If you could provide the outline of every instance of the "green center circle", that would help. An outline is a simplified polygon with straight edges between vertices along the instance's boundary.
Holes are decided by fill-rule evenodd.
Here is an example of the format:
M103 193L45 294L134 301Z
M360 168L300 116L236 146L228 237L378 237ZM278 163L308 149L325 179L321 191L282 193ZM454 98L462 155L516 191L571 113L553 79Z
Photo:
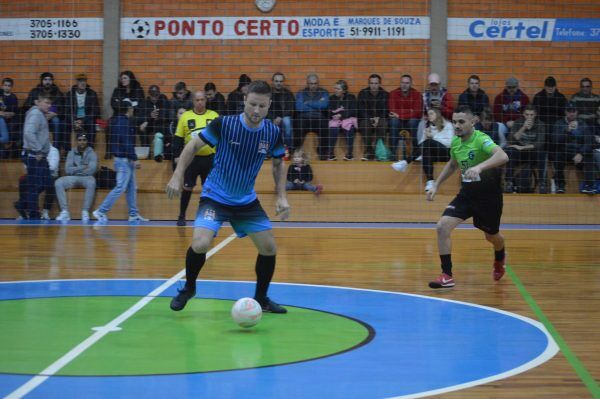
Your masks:
M59 371L56 375L89 376L113 376L199 373L263 367L304 361L334 355L367 343L373 336L372 329L366 324L340 315L303 308L288 307L288 314L264 314L259 324L249 329L238 327L231 318L230 311L234 301L213 299L191 300L182 312L174 312L169 309L170 298L157 297L119 326L122 330L110 332ZM0 313L3 319L3 326L0 330L0 373L21 374L37 374L93 334L92 327L103 327L138 301L139 297L104 296L100 297L64 297L0 301Z

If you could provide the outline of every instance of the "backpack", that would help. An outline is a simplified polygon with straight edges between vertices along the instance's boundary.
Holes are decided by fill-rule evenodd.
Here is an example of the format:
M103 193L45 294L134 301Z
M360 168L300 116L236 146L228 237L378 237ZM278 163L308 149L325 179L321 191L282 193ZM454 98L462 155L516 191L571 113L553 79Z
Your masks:
M389 149L381 138L378 138L376 142L375 151L375 157L377 161L387 161L391 159L392 155L391 151Z
M96 183L96 188L105 189L113 189L116 185L116 172L108 167L101 166L99 170L95 173Z

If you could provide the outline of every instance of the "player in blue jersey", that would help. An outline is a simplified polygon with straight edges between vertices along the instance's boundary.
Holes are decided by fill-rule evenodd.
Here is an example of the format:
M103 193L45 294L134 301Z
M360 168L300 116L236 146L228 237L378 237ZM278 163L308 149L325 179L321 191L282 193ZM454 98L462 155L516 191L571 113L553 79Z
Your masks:
M186 284L172 300L170 306L172 310L178 311L184 308L188 300L194 297L196 292L196 280L206 259L206 254L223 222L229 221L239 237L249 236L258 250L256 265L257 284L254 298L261 304L263 312L286 313L286 309L268 298L267 291L274 272L276 260L276 249L271 223L257 198L254 188L256 178L267 154L273 158L273 173L277 194L276 213L283 220L287 219L290 209L285 191L286 173L283 158L285 151L279 128L266 119L271 102L271 88L265 81L254 81L249 86L244 102L244 113L217 118L185 146L173 175L166 188L168 198L180 195L184 173L197 151L205 144L216 148L213 167L203 187L201 199L194 226L193 239L186 256Z

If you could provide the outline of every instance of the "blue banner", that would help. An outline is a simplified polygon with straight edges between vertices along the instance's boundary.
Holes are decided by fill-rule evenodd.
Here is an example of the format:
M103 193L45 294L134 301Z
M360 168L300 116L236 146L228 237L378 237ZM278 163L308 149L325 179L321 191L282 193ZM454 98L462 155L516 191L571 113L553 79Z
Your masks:
M552 39L552 41L563 42L600 42L600 19L556 19Z

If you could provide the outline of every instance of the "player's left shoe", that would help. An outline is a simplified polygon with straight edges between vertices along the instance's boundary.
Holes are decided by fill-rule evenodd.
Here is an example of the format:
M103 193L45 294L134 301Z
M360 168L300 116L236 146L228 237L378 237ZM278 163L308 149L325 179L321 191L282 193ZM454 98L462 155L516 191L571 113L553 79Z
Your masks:
M497 261L495 260L493 264L493 278L495 281L499 281L503 276L505 273L505 259L501 260L503 261Z
M266 297L262 299L255 298L255 299L261 306L263 312L268 313L275 313L282 314L287 313L287 309L278 304L267 297Z

